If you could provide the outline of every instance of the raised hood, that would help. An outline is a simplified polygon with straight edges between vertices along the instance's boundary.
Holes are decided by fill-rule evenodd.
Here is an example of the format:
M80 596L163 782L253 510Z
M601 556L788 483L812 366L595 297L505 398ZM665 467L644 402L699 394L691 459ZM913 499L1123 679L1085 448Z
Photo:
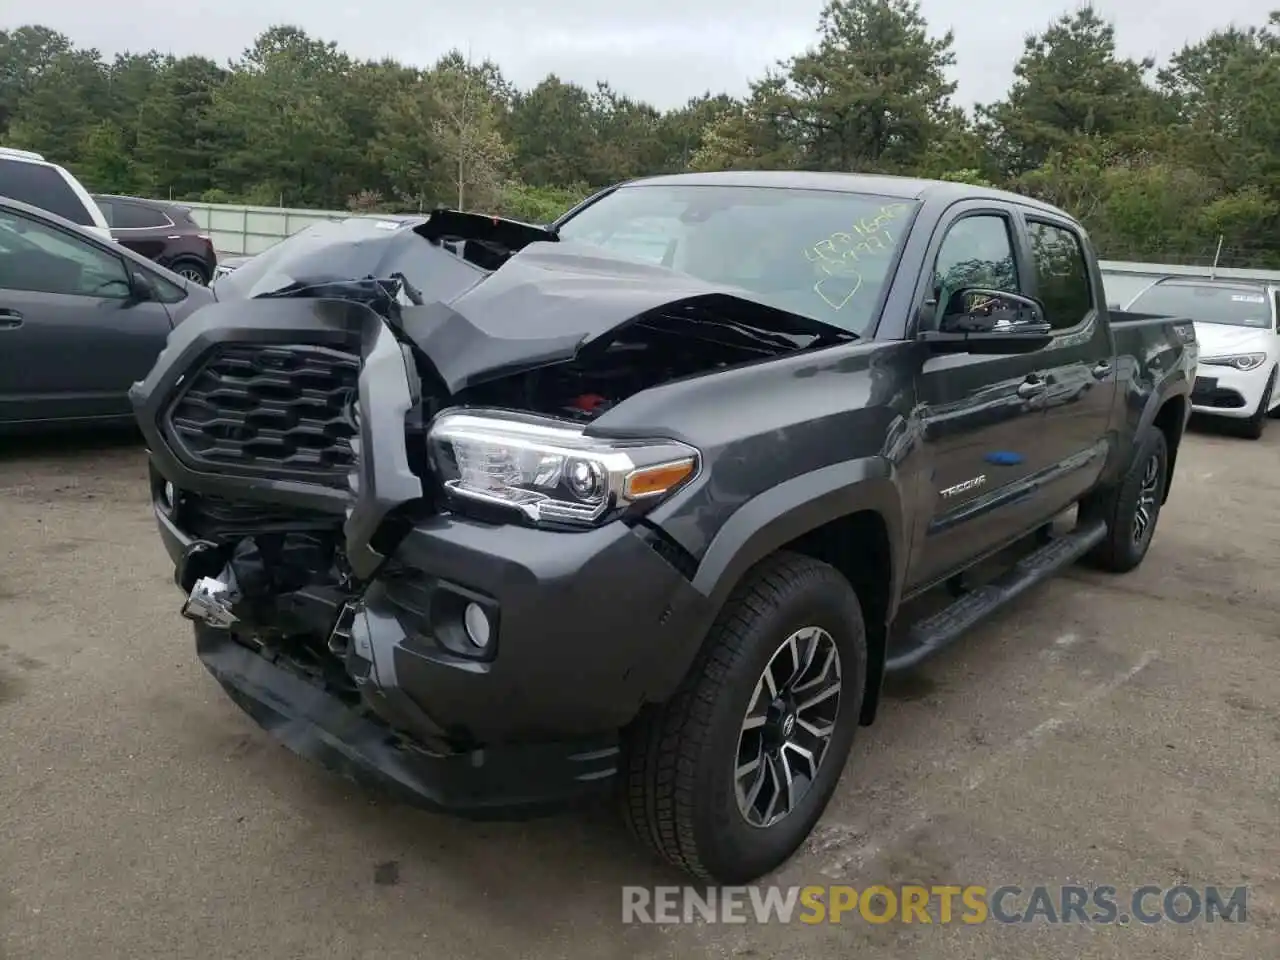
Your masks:
M655 311L695 313L703 320L723 318L795 340L797 350L816 339L850 339L846 331L753 301L747 292L731 286L711 284L660 266L626 258L585 243L562 241L547 228L481 215L439 210L427 217L358 218L316 225L276 245L218 282L218 299L270 296L292 289L297 296L329 296L306 290L345 281L404 277L420 296L420 305L401 305L397 322L452 393L486 381L574 357L585 346Z

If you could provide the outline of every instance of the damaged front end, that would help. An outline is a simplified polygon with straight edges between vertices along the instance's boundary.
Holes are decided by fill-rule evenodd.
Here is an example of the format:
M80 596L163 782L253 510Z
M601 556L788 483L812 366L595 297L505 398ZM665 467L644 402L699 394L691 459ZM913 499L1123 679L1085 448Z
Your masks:
M554 806L608 782L617 767L617 735L653 689L654 649L705 629L711 610L689 582L687 557L636 517L692 480L701 468L698 449L671 438L606 437L610 414L653 387L839 341L840 333L668 271L564 243L535 227L444 212L385 229L385 242L366 230L350 256L372 271L361 280L337 274L341 250L311 241L274 253L263 279L244 274L242 298L226 293L177 328L150 374L130 392L151 456L152 500L202 660L236 702L293 750L363 783L380 783L413 802L473 815ZM413 250L428 266L418 278L391 267Z

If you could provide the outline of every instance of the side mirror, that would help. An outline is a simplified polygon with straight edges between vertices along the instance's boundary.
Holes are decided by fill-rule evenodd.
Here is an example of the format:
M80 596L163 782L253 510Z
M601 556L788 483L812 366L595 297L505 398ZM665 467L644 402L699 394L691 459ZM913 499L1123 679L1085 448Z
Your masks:
M127 268L129 295L127 299L127 305L134 305L151 301L156 299L156 293L143 272L131 268Z
M985 288L964 288L953 293L946 303L938 331L923 331L918 338L938 353L1017 354L1032 352L1041 349L1052 341L1052 327L1045 321L1043 305L1039 301L1017 294Z

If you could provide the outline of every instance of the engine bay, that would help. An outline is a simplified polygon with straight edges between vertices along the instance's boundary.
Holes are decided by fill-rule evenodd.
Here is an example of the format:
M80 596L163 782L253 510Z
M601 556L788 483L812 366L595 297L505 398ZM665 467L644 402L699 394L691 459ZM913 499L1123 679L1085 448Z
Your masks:
M637 319L604 343L593 344L570 361L547 366L474 387L454 398L460 403L501 407L555 416L581 422L591 422L630 397L657 386L814 347L818 337L779 333L754 324L733 320L702 305L686 305L682 308L659 311Z

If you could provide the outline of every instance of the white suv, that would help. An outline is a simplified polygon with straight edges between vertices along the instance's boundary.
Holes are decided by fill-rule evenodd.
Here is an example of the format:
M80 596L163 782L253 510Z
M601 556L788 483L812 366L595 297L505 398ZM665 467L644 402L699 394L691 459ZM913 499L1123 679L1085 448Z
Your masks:
M48 161L38 153L0 146L0 195L27 203L60 216L93 232L107 240L111 240L110 228L102 212L86 189L64 168Z
M1280 287L1265 279L1247 280L1183 277L1164 277L1152 283L1127 305L1127 311L1189 318L1194 321L1199 349L1199 358L1191 400L1193 413L1235 419L1247 437L1260 439L1268 417L1280 414Z

